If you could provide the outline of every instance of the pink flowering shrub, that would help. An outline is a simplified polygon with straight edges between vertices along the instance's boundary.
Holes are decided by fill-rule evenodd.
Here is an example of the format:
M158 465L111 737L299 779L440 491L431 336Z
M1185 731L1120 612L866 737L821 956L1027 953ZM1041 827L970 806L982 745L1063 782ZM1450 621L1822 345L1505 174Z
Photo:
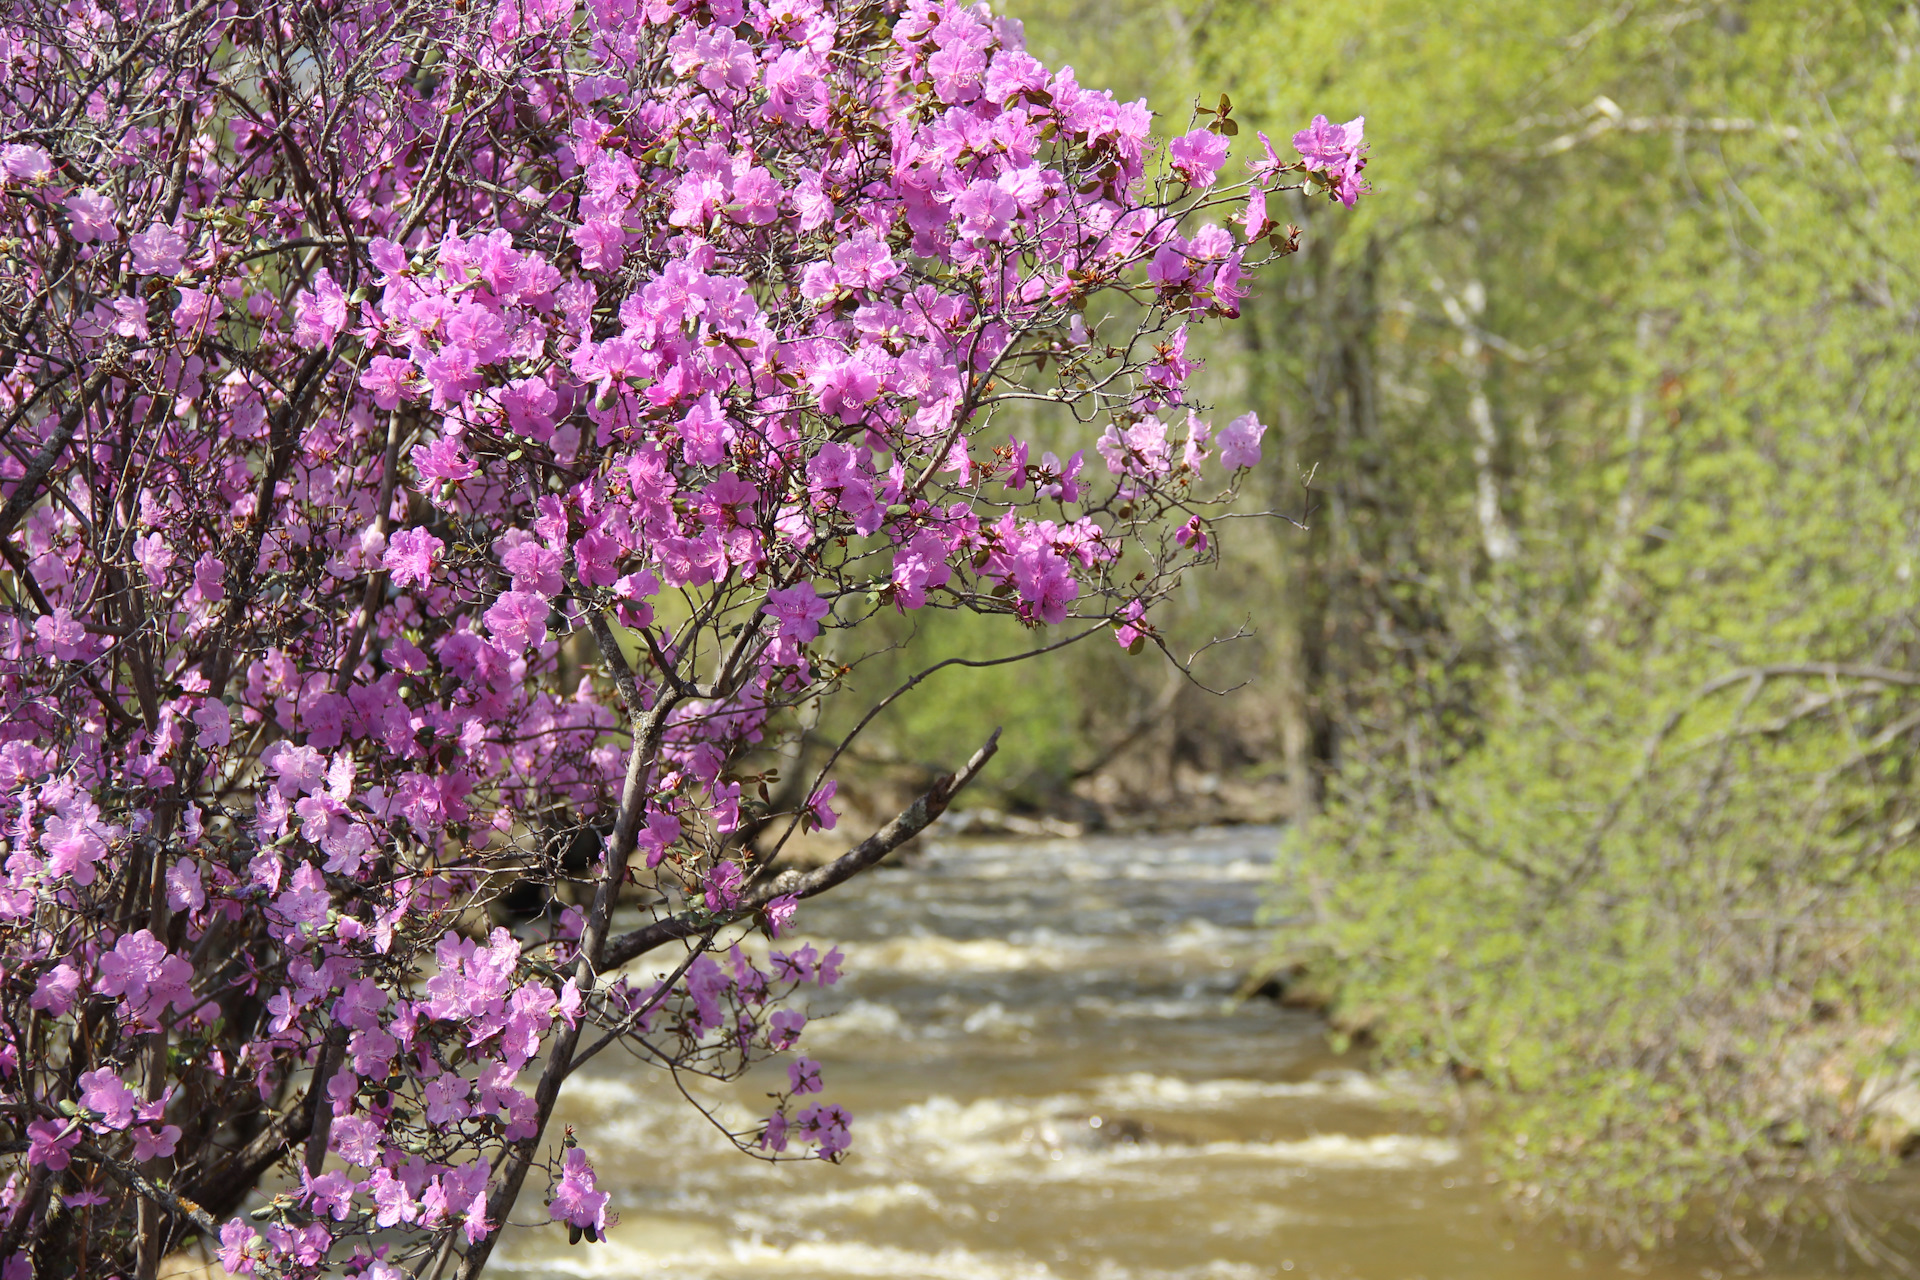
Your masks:
M1295 163L1222 182L1226 140L1201 131L1158 151L1147 113L1040 65L986 12L910 0L393 0L9 2L0 5L0 299L0 496L0 1275L153 1274L164 1252L198 1235L234 1274L479 1274L517 1201L592 1241L610 1219L586 1152L547 1125L567 1076L616 1044L660 1067L727 1078L800 1042L805 1021L782 997L838 979L839 952L776 948L764 965L739 946L922 830L993 755L993 743L834 864L804 874L779 863L787 832L834 829L832 765L783 779L771 769L809 704L845 695L866 622L884 610L965 609L1014 615L1036 629L1035 650L1102 633L1142 645L1154 604L1211 551L1211 518L1261 452L1256 418L1213 431L1186 397L1191 327L1235 315L1252 262L1289 249L1253 211ZM730 1137L762 1157L838 1158L856 1130L803 1057L767 1118ZM993 427L997 407L1061 405L1084 430L1066 460ZM1357 174L1358 125L1308 156L1315 171ZM1239 237L1207 213L1251 200ZM621 971L666 947L665 978Z

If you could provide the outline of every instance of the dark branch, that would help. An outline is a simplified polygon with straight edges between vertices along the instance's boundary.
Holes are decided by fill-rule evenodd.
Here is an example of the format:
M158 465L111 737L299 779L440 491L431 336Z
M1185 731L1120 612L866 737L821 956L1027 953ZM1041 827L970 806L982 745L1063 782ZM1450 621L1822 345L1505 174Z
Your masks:
M805 899L826 892L872 866L938 819L956 795L974 780L997 751L999 732L998 728L958 772L943 777L892 820L840 858L810 872L786 871L749 891L732 918L744 918L778 897L789 895ZM602 962L606 969L617 968L670 941L694 937L715 926L714 918L705 912L690 912L668 917L608 941Z
M81 422L96 396L117 371L125 352L111 348L80 390L74 402L61 418L37 455L29 462L0 514L0 538L7 538L37 498L41 485L71 443Z

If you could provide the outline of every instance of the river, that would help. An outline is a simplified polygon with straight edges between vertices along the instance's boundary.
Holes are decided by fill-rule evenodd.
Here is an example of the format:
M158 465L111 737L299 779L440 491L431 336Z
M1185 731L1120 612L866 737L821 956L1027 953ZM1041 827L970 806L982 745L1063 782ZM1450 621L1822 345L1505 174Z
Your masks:
M1582 1255L1550 1231L1518 1229L1434 1098L1329 1054L1316 1019L1260 999L1228 1007L1237 981L1265 944L1255 920L1278 834L1268 827L1173 835L1020 842L941 841L802 907L802 933L846 951L845 980L814 1000L802 1047L824 1065L825 1095L855 1113L853 1150L843 1164L767 1165L736 1153L678 1094L668 1078L605 1055L567 1087L560 1118L574 1125L621 1220L604 1243L569 1246L561 1231L509 1232L494 1269L521 1276L951 1280L1240 1280L1300 1276L1388 1280L1537 1280L1619 1270L1613 1255ZM742 1121L772 1085L772 1074L701 1092ZM1656 1280L1712 1280L1725 1260L1706 1254L1631 1269ZM1829 1252L1815 1249L1764 1274L1806 1280L1840 1275Z

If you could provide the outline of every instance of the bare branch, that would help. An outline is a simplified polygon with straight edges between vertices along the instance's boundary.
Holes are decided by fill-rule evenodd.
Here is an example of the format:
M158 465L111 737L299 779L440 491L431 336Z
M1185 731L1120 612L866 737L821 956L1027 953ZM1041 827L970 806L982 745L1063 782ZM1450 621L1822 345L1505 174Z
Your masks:
M826 892L872 866L937 820L960 791L974 780L997 751L998 728L958 772L944 776L891 821L836 860L810 872L786 871L751 889L730 919L746 918L775 898L790 895L805 899ZM620 967L670 941L698 936L722 924L705 912L684 912L655 922L608 941L602 960L607 969Z

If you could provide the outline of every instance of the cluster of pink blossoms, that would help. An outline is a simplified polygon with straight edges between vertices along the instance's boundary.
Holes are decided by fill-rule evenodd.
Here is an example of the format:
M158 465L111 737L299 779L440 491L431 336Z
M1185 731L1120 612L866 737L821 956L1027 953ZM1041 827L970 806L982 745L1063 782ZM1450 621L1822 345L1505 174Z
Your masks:
M961 608L1143 645L1152 607L1213 550L1213 518L1260 455L1261 423L1248 413L1216 431L1187 395L1192 327L1235 316L1252 269L1292 247L1271 236L1265 194L1309 173L1349 205L1359 189L1360 123L1303 132L1297 164L1268 154L1241 183L1222 182L1227 140L1202 130L1156 147L1149 115L1027 55L1015 25L951 0L267 0L0 0L0 416L0 1208L0 1278L63 1272L77 1256L102 1273L150 1274L162 1253L197 1235L233 1274L479 1275L517 1202L596 1240L610 1219L586 1149L547 1131L565 1080L610 1047L665 1070L731 1077L797 1044L806 1020L785 998L836 981L841 957L803 943L757 961L743 934L789 930L797 908L923 829L988 760L992 746L824 870L783 867L789 833L834 828L832 761L806 755L803 734L822 698L855 699L864 624L880 613ZM852 1122L799 1057L770 1114L728 1136L762 1155L841 1156ZM1240 233L1208 217L1246 199Z
M1305 166L1321 186L1350 209L1367 187L1361 176L1367 164L1367 147L1363 141L1364 117L1357 117L1343 125L1332 125L1325 116L1316 115L1308 128L1294 134L1293 143ZM1263 133L1261 139L1265 147L1268 166L1277 170L1283 165Z

